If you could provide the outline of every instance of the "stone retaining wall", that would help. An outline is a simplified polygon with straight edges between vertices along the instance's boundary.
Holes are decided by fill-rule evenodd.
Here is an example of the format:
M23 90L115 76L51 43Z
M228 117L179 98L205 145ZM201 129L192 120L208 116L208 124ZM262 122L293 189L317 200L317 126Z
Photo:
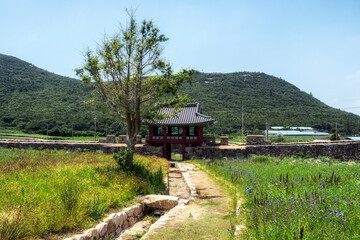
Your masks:
M59 150L82 151L94 151L103 150L104 143L84 142L78 142L72 141L74 142L52 141L42 141L38 142L30 141L8 140L0 140L0 147L8 148L33 149L50 149Z
M177 197L161 195L148 195L142 202L125 209L118 213L112 213L107 217L100 223L94 227L87 230L83 233L74 235L65 239L66 240L91 240L95 239L100 240L108 240L117 236L125 230L133 225L137 222L143 219L144 216L150 212L158 209L163 210L170 210L178 204L179 198Z

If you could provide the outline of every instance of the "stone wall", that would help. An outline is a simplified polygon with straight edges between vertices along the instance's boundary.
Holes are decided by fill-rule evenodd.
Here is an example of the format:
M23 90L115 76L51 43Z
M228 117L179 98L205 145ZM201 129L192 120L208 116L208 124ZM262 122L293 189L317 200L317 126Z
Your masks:
M247 146L243 148L227 146L225 149L219 146L186 147L186 159L197 158L213 159L218 158L243 158L252 154L259 155L266 155L278 157L283 156L288 156L307 155L315 157L318 156L327 156L345 160L360 160L360 141L336 141L338 142L320 143L297 143ZM29 142L12 140L0 140L0 147L11 148L53 149L62 149L72 151L96 151L100 150L106 153L114 153L119 151L125 145L119 145L99 143L89 142L73 142L49 141ZM163 156L163 147L141 145L137 145L135 149L136 153L144 155L153 155L161 157Z
M189 147L186 148L186 158L189 159L194 158L217 159L226 157L227 158L242 158L247 157L253 154L256 155L265 155L277 157L288 156L294 156L305 155L314 157L321 156L327 156L343 160L360 160L360 141L337 141L339 142L327 143L302 143L262 145L246 146L246 148L232 148L210 147L199 147L195 148Z
M203 159L203 158L208 159L212 159L225 158L223 157L230 158L244 158L245 154L244 149L236 149L228 148L224 149L219 147L209 147L204 146L200 147L186 147L186 152L185 156L187 160L192 158L197 159Z
M216 144L216 140L215 136L203 136L204 141L204 145L211 146L217 145Z
M121 149L125 147L125 145L116 145L103 143L89 142L79 142L71 141L73 142L61 141L40 141L34 142L36 141L14 140L0 140L0 147L8 148L31 149L36 149L40 150L45 149L58 150L81 151L101 151L105 153L116 153ZM137 145L135 148L135 152L142 155L154 155L159 157L163 157L163 148L161 147L141 145Z
M264 140L264 136L262 135L247 135L246 141L247 143L247 145L267 145L271 144L271 141L266 141Z
M111 239L120 234L125 230L133 225L137 222L143 219L144 216L150 212L158 209L163 210L169 210L175 207L178 203L179 199L178 197L162 195L147 195L143 201L139 203L127 208L120 212L111 214L107 217L100 223L94 227L87 230L80 234L77 234L67 238L64 240L91 240L95 239L100 240L107 240Z
M104 143L84 142L78 142L72 141L74 142L56 141L40 141L38 142L30 141L8 140L0 140L0 147L8 148L33 149L47 149L58 150L81 151L94 151L103 150Z
M302 144L277 144L260 146L247 146L245 151L245 155L255 154L256 155L267 155L276 157L287 156L305 155L313 157L322 156L327 156L343 160L360 160L360 141L338 141L340 142L328 143L314 143Z

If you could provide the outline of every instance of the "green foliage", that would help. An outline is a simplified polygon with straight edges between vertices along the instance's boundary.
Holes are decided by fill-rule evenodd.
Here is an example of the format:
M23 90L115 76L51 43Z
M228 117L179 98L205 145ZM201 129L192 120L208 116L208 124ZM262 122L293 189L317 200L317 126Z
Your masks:
M113 154L113 157L116 162L118 165L120 170L125 170L126 166L126 162L131 158L133 157L133 152L132 150L128 150L124 148L123 148L117 153Z
M330 136L330 140L333 141L340 140L340 139L339 135L335 135L337 134L335 133Z
M272 139L273 142L279 143L286 142L285 138L283 136L279 135Z
M134 16L134 12L128 12L129 18L128 23L125 27L121 27L119 32L111 37L105 36L102 42L95 51L90 50L86 51L84 63L80 68L76 69L76 74L87 84L93 88L102 98L105 106L113 112L126 123L127 129L127 148L133 150L136 143L135 139L141 130L142 123L145 121L150 121L161 116L157 111L163 107L168 106L173 106L178 107L186 104L189 100L184 96L179 96L178 91L185 81L191 82L194 70L183 70L174 74L171 65L164 60L162 55L163 43L168 40L151 21L144 20L139 24ZM126 167L131 170L133 166L132 152L130 157L125 160Z
M252 155L250 158L251 161L256 162L262 163L267 162L269 162L271 159L272 158L268 156L256 155Z

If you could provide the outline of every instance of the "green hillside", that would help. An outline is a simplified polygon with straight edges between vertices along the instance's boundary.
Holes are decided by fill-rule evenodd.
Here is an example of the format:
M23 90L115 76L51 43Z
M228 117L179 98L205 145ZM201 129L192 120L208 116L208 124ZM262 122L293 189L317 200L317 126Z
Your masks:
M114 131L120 126L109 117L109 113L104 114L88 104L88 101L94 97L91 89L80 81L51 73L36 67L31 64L13 57L0 54L0 128L5 128L14 127L19 130L30 133L40 133L45 134L48 127L49 129L49 135L71 135L72 127L73 126L77 135L89 135L93 134L94 120L95 115L97 116L98 130L108 132L110 129Z
M239 72L235 73L225 74L220 73L206 74L202 73L195 76L196 82L191 86L186 86L184 90L190 97L201 102L205 114L210 115L218 119L218 124L208 130L227 134L241 131L241 109L243 103L244 109L245 132L250 134L258 132L266 128L266 121L272 126L311 126L318 130L327 131L335 131L335 123L338 122L338 127L342 133L347 135L358 134L360 130L360 116L330 107L308 94L302 91L295 86L283 80L263 73Z
M184 86L182 91L190 96L193 100L201 103L204 114L213 116L218 120L217 124L206 129L206 132L216 134L229 134L241 132L241 105L244 104L245 133L256 133L264 129L267 120L272 126L278 125L285 126L312 126L319 130L334 130L335 122L338 122L339 131L347 135L359 133L359 116L332 108L287 82L281 79L261 73L240 72L227 74L216 73L212 74L200 73L194 76L194 84ZM48 126L50 135L70 136L73 125L76 136L93 134L94 124L94 116L97 115L97 130L105 134L125 132L124 127L110 112L103 113L86 103L93 98L98 99L91 89L78 80L61 76L45 71L17 58L0 54L0 130L6 128L14 128L25 132L45 134Z

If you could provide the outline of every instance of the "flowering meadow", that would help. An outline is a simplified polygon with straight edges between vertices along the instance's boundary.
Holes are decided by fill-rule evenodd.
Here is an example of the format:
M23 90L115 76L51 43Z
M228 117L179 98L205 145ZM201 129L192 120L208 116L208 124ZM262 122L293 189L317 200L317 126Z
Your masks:
M4 149L0 147L0 239L13 239L24 238L29 239L48 238L53 235L60 235L90 226L101 218L112 209L118 209L132 203L136 195L148 193L154 188L146 178L120 170L111 155L101 153L53 151L47 150L40 151L34 150ZM160 166L166 174L167 166L167 159L135 155L134 162L146 168L150 173L158 171ZM9 232L14 236L10 237Z
M242 205L235 211L239 213L235 224L246 226L239 236L243 239L360 239L360 162L342 162L324 157L316 158L272 158L264 156L253 156L248 159L238 160L224 159L202 164L209 170L233 185L237 192L243 198Z

